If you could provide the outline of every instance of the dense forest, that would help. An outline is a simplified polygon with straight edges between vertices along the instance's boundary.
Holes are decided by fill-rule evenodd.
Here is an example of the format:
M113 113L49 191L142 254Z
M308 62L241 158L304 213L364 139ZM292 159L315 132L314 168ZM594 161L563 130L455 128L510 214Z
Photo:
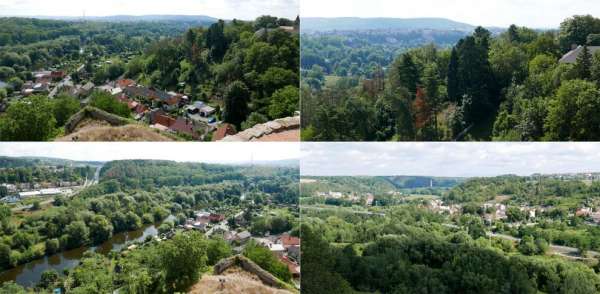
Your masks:
M303 69L302 98L303 139L320 141L379 140L422 140L426 141L449 140L596 140L600 135L600 131L594 117L600 106L598 91L600 59L588 46L599 45L600 20L588 15L569 18L563 21L558 30L540 31L513 25L500 34L493 34L490 30L480 27L461 39L451 48L432 44L409 50L394 57L393 63L378 65L370 62L353 76L349 70L353 64L335 64L333 68L316 65L308 69ZM559 62L562 56L571 50L572 44L584 47L574 63ZM325 42L322 46L309 42L314 49L308 52L335 52L335 45Z
M74 83L82 85L91 81L97 86L122 78L132 78L138 84L155 89L180 92L188 96L191 102L202 101L216 108L216 114L219 121L230 123L240 130L274 119L293 115L299 108L299 36L294 31L298 21L262 15L254 21L211 21L201 18L196 21L117 22L83 21L68 22L64 21L14 18L0 18L0 37L5 43L0 49L0 81L6 84L0 91L0 140L15 140L46 141L62 135L67 120L84 105L89 105L126 118L134 117L126 104L103 92L95 91L85 97L74 97L68 93L59 93L53 98L43 95L20 97L19 93L23 84L32 80L32 70L59 70L69 75ZM176 109L174 116L183 115L183 109Z
M259 233L279 233L293 230L298 231L297 214L287 209L297 203L298 187L298 173L296 168L270 167L242 167L193 163L180 163L148 160L144 161L116 161L106 163L102 169L100 183L84 189L71 197L56 196L49 207L38 208L28 213L15 213L5 204L0 205L0 268L5 269L65 250L91 245L98 245L120 232L136 230L143 226L162 222L159 230L168 231L183 223L199 209L205 209L226 214L243 209L252 225L252 231ZM43 275L40 290L59 284L78 293L85 293L94 287L98 289L113 290L121 286L127 288L126 293L139 293L140 289L148 293L171 293L189 287L207 267L213 265L221 258L232 254L231 247L223 241L208 239L198 234L179 233L169 242L145 244L143 250L127 257L92 255L87 256L79 267L63 276L50 272L51 281L45 284ZM290 279L288 269L278 261L265 255L269 250L259 246L247 246L244 254L285 281ZM274 208L269 215L255 213L270 205ZM15 286L9 283L4 285L4 289Z
M393 293L588 293L597 293L600 289L600 278L590 266L581 263L534 254L530 255L524 254L509 240L485 238L481 220L467 216L461 219L460 227L454 228L442 225L444 216L410 205L389 210L385 216L362 216L349 211L340 210L303 213L302 226L302 264L303 268L302 293L347 293L370 292Z

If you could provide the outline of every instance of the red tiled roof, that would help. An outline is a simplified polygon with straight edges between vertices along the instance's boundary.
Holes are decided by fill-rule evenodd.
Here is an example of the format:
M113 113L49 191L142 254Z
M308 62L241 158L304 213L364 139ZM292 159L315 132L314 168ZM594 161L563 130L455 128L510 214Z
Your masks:
M135 81L130 79L122 79L117 81L117 86L120 88L124 88L132 85L135 84Z
M214 133L212 139L212 141L217 141L222 139L228 135L232 135L236 133L233 125L227 123L223 123L225 124L220 125Z
M180 97L178 96L173 96L171 97L164 102L168 104L169 105L174 105L179 103Z
M280 256L279 258L281 262L282 262L287 265L288 268L291 274L292 273L294 275L299 275L300 273L300 271L298 271L298 267L299 265L295 263L290 260L285 256Z
M210 220L214 222L216 221L220 221L224 220L224 215L220 214L217 214L211 213L209 217Z
M154 116L153 121L154 124L159 124L167 127L171 127L176 121L175 119L166 115L160 114L158 114Z
M280 237L281 243L285 246L296 246L300 245L300 238L291 236L286 234L285 234Z
M178 118L173 125L170 126L170 129L174 131L190 135L194 138L198 138L198 134L194 131L194 128L193 123L190 122L186 119L182 118Z
M141 104L138 104L136 108L133 110L138 114L142 114L149 110L148 109L145 105Z

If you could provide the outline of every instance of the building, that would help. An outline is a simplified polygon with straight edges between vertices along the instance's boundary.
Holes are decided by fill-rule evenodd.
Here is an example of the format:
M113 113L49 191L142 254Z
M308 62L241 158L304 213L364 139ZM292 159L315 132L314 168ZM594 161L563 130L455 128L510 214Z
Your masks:
M574 48L563 56L559 61L559 63L563 63L572 64L576 63L578 57L583 51L583 46L579 45L580 46L573 46ZM587 46L588 49L591 56L593 56L599 49L600 51L600 46Z
M299 278L300 276L300 265L296 262L291 260L286 256L279 256L279 260L283 263L288 267L288 269L292 275L293 278Z
M228 123L224 123L219 126L213 134L212 139L212 141L218 141L224 138L229 135L233 135L237 132L236 131L234 126Z
M366 198L365 200L365 204L368 206L372 206L374 201L374 195L370 193L368 193Z
M286 233L287 234L282 234L280 238L279 237L279 241L286 249L292 246L300 246L300 238L292 236Z
M242 231L244 232L237 233L236 236L238 241L242 243L246 243L252 237L250 232L248 231Z
M176 133L188 135L194 139L199 140L200 136L196 128L193 123L189 119L180 117L178 118L177 118L173 124L169 126L169 130L170 130Z
M162 126L167 129L171 127L176 121L177 120L169 116L163 111L159 109L156 109L150 112L150 125L158 125Z
M226 217L222 214L211 213L209 216L210 223L211 222L215 223L218 222L222 222L225 218Z
M273 243L269 245L268 248L271 252L280 256L284 254L285 250L284 246L281 244L275 243Z

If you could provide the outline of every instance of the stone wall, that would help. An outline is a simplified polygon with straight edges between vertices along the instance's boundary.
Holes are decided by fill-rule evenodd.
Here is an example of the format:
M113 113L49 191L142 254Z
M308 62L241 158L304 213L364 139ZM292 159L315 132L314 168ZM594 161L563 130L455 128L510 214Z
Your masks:
M214 266L214 273L218 275L233 266L238 266L246 271L251 273L257 276L264 284L272 287L281 288L285 288L283 282L276 277L271 274L263 269L255 263L249 259L241 255L237 255L232 257L222 260Z
M108 122L111 126L119 126L128 124L129 122L127 119L107 112L97 108L93 107L87 106L69 118L69 119L65 125L65 133L68 134L72 133L76 128L79 123L86 118L89 118Z
M292 117L289 117L277 119L276 120L261 124L258 124L253 127L240 132L234 135L231 135L224 138L220 141L239 142L243 142L250 141L253 139L257 139L263 136L284 131L298 129L300 128L300 116L296 116Z

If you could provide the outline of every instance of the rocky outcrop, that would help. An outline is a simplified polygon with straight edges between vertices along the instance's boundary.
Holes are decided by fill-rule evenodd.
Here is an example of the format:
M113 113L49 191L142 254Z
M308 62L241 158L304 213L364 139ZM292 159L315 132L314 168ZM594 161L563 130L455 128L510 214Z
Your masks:
M258 124L253 127L240 132L234 135L231 135L224 138L220 141L229 142L241 142L252 141L257 140L270 135L288 131L293 130L300 130L300 116L295 116L293 117L289 117L277 119L273 121L267 122L262 124Z
M255 275L266 285L273 287L280 288L285 288L285 283L280 280L279 279L263 269L255 263L249 259L241 255L238 255L222 260L214 266L214 274L218 275L222 273L228 269L234 266L238 266L246 271Z
M80 122L87 118L96 119L94 120L104 121L108 123L112 126L120 126L128 124L130 122L125 118L121 117L91 106L87 106L69 118L69 119L65 125L65 133L68 134L72 133L77 127Z

